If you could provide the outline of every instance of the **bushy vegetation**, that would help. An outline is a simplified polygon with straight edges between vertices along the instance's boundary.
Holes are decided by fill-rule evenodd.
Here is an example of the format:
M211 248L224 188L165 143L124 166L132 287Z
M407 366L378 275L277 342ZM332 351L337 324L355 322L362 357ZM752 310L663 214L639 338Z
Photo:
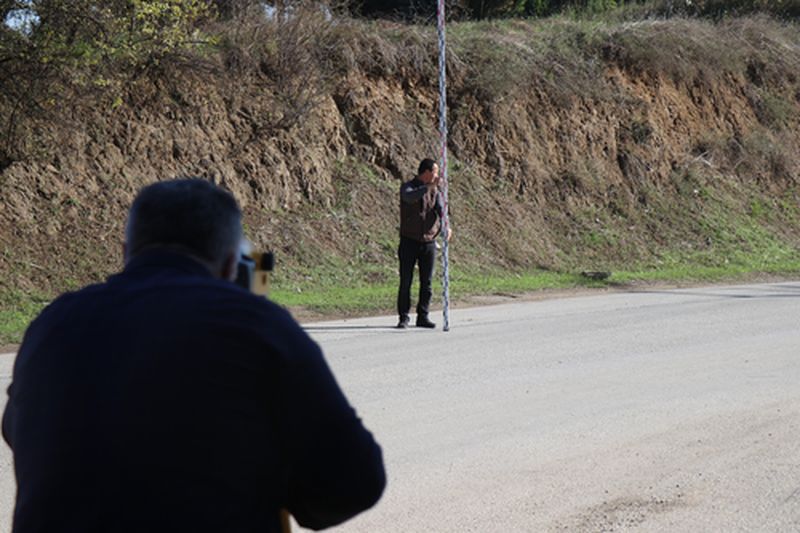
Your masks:
M200 47L214 44L214 38L200 29L215 18L214 6L203 0L184 0L180 2L168 0L122 0L108 1L86 0L2 0L0 6L0 49L0 170L32 148L26 145L32 125L24 119L34 117L52 117L54 111L77 105L88 96L103 93L117 99L124 85L139 77L169 69L166 60L176 61Z
M678 15L720 17L763 12L783 17L797 17L800 13L800 1L796 0L448 0L445 5L452 18L479 20L490 18L529 17L546 17L563 13L579 15L593 15L617 11L634 10L656 16L671 16ZM410 19L429 18L436 14L437 0L360 0L347 3L350 12L357 15L392 17Z

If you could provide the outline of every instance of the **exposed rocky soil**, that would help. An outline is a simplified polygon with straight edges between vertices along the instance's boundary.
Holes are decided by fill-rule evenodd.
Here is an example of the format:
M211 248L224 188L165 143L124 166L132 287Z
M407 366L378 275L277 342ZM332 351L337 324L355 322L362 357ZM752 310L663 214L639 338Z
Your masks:
M717 258L720 245L758 253L759 243L774 243L796 252L799 243L798 204L800 90L793 66L800 64L800 39L795 28L762 18L715 26L710 23L676 20L606 29L589 35L567 24L560 32L571 35L569 61L581 61L583 71L562 72L557 47L542 37L548 63L524 75L504 68L502 56L476 66L468 46L455 41L450 83L450 207L454 232L452 262L465 268L489 266L567 270L630 264L654 266L670 257ZM268 79L257 76L237 77L223 66L211 75L178 70L169 81L139 80L112 106L105 99L53 107L50 119L30 121L27 154L0 170L0 290L47 295L102 278L119 267L125 212L138 188L153 181L181 175L204 176L230 189L244 207L248 235L258 247L276 250L283 281L298 279L319 265L369 264L365 275L387 280L394 274L397 186L412 175L420 158L437 154L437 88L432 67L435 50L405 52L404 28L389 24L369 31L390 34L381 46L391 47L393 66L386 65L388 51L361 50L314 99L312 107L290 126L270 127L278 96ZM478 29L512 55L530 44L515 37L522 31L535 42L539 26ZM703 39L664 40L693 31L704 32ZM422 66L415 63L420 53L428 59Z

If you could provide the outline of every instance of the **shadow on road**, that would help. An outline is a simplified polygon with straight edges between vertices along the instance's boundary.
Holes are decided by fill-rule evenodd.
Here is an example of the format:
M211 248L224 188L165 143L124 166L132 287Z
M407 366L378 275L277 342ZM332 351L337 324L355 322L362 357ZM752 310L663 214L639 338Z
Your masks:
M303 326L303 329L307 331L333 331L356 330L397 330L396 326L382 326L362 325L340 326Z
M697 290L631 290L625 291L634 294L658 294L678 296L695 296L711 298L728 299L750 299L773 298L800 298L800 285L777 285L765 288L760 288L749 293L734 292L725 294L724 290L695 291Z

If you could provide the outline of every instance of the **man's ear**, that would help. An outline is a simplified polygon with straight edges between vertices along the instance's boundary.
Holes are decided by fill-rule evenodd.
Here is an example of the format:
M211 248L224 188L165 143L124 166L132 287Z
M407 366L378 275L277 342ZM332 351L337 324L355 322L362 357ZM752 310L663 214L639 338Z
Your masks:
M231 281L235 281L237 276L238 266L238 253L230 253L224 260L220 274L221 278Z

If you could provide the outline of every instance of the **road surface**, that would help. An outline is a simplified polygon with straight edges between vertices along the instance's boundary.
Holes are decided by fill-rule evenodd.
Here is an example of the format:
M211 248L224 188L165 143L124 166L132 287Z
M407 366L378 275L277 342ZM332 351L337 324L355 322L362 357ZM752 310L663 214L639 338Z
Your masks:
M383 447L390 482L378 507L331 531L338 533L620 531L675 532L741 531L800 532L800 281L761 285L627 292L452 310L451 331L395 330L393 316L305 325L310 334L321 344L344 390ZM0 532L9 529L13 487L8 448L0 448ZM0 387L8 386L10 357L0 356Z

